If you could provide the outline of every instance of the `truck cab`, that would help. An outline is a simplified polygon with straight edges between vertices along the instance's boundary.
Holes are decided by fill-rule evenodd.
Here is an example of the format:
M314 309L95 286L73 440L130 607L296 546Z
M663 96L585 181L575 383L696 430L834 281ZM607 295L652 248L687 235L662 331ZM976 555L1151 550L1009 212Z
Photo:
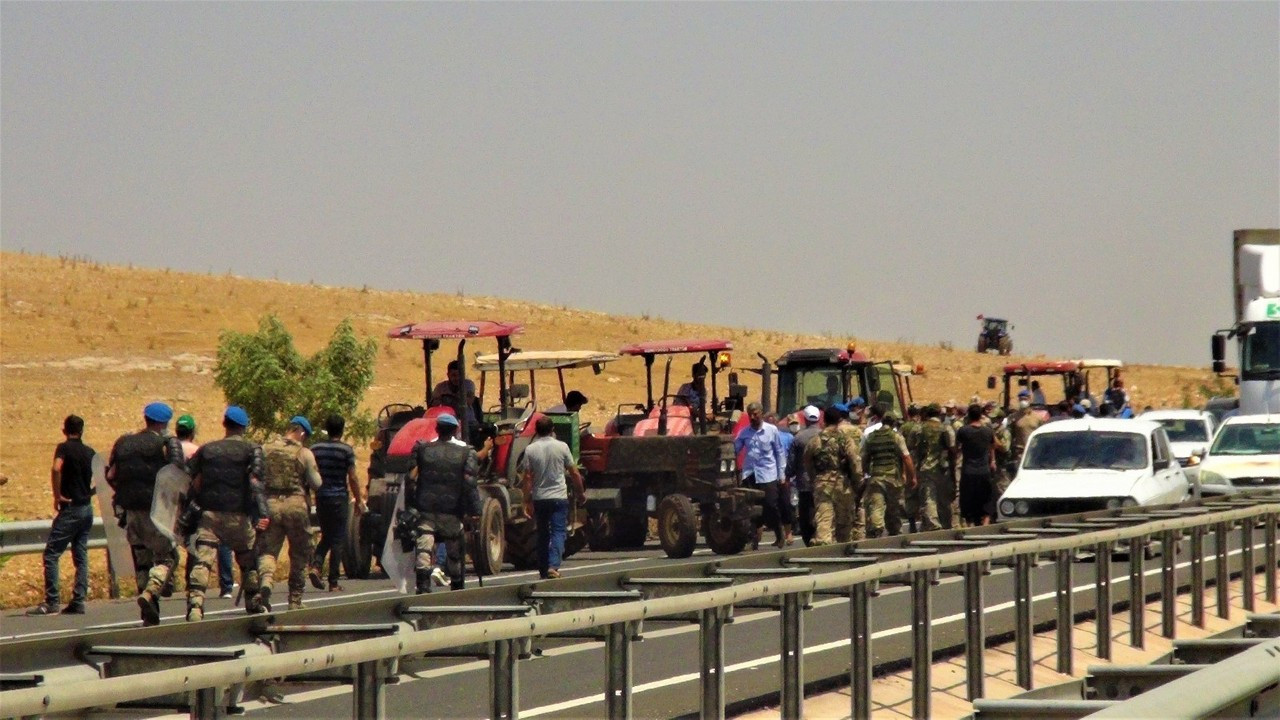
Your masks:
M1246 229L1234 231L1233 240L1234 301L1235 323L1229 328L1220 330L1212 337L1211 350L1214 373L1225 374L1226 341L1233 339L1237 342L1239 357L1239 413L1244 414L1280 414L1280 229Z

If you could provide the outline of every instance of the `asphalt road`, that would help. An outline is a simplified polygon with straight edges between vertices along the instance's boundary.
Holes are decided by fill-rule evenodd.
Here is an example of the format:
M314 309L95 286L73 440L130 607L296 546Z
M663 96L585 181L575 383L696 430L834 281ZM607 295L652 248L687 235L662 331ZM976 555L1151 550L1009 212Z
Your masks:
M546 639L536 646L541 652L519 664L519 697L522 717L587 718L604 716L603 691L605 666L603 643ZM646 622L643 641L634 646L634 700L637 717L677 717L696 714L699 704L698 627L690 623ZM432 659L404 667L409 673L387 688L388 717L484 717L488 709L488 661L482 660ZM776 612L740 610L726 630L726 693L731 703L749 704L778 693L779 629ZM848 600L840 596L817 596L804 618L805 676L808 683L836 683L849 669ZM244 705L252 716L303 718L351 717L350 687L316 683L291 683L278 686L285 702L278 704L255 701ZM893 664L910 655L911 605L907 586L884 587L872 603L873 651L877 664ZM137 625L134 603L93 603L85 616L31 618L10 614L4 618L5 638L56 633L73 633L86 628ZM958 576L944 576L933 592L934 651L956 650L963 645L963 583ZM988 635L1011 632L1013 622L1012 571L996 567L984 586ZM567 576L599 570L660 566L666 561L653 545L643 551L581 554L566 562ZM308 592L308 606L347 602L394 594L387 581L346 581L347 593ZM1034 619L1038 624L1055 618L1054 567L1048 562L1033 570ZM1086 556L1075 564L1074 593L1077 614L1093 609L1093 562ZM1128 563L1118 557L1112 563L1114 601L1128 598ZM1147 593L1159 592L1159 559L1147 562ZM486 584L527 582L535 573L509 573L486 580ZM176 599L161 607L165 622L179 621L182 603ZM239 613L227 600L210 600L210 613ZM1179 556L1179 583L1190 582L1185 552ZM1206 553L1206 578L1213 578L1213 555Z

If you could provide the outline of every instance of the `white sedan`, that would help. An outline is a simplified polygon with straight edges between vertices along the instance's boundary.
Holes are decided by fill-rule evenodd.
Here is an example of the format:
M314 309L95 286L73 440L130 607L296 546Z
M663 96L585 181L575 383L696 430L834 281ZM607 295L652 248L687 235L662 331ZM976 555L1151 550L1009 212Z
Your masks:
M1188 478L1194 485L1199 473L1199 464L1206 453L1213 437L1216 427L1213 415L1207 411L1191 409L1174 409L1170 410L1155 410L1142 413L1138 419L1159 422L1165 429L1174 457L1182 467Z
M1141 505L1153 505L1182 502L1191 496L1192 485L1174 457L1164 428L1158 423L1146 420L1082 418L1050 422L1040 427L1031 435L1016 477L999 500L997 506L1000 519L1055 515Z
M1219 429L1208 452L1201 463L1200 480L1204 493L1212 495L1232 494L1248 488L1280 488L1280 415L1248 415L1227 418Z

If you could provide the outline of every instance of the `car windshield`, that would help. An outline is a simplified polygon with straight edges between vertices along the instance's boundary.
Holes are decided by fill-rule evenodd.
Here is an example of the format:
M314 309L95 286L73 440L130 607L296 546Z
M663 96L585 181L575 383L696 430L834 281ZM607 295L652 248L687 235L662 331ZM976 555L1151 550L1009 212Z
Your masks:
M1144 435L1124 432L1073 431L1042 433L1031 438L1023 468L1043 470L1071 470L1079 468L1122 470L1142 469L1148 465L1147 441Z
M1225 425L1219 432L1209 452L1213 455L1251 455L1280 454L1280 424L1241 423Z
M1161 419L1157 421L1165 428L1170 442L1205 442L1209 440L1206 423L1202 420L1188 419Z

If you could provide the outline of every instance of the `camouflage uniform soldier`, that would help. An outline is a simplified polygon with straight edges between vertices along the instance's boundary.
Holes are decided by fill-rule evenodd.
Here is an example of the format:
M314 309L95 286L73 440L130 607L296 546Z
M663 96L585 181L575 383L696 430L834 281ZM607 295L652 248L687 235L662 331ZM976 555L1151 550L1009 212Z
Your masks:
M219 544L225 544L232 550L241 573L241 581L248 613L261 612L261 607L256 604L259 586L255 548L256 540L255 529L259 532L268 529L269 517L261 480L263 473L263 458L261 449L242 435L250 422L247 413L239 406L230 406L224 415L225 438L201 446L190 462L195 509L199 514L194 544L196 560L188 576L188 622L203 619L203 602Z
M996 505L1000 497L1008 487L1012 480L1010 469L1012 454L1011 430L1008 423L1004 422L1005 418L1003 409L996 407L991 416L993 426L996 467L992 475L992 496L987 508L992 518L996 517Z
M920 431L922 427L921 418L921 411L918 405L913 403L908 406L906 420L902 422L899 431L905 442L915 464L918 470L920 464L920 457L916 454ZM912 532L917 532L920 509L920 498L921 488L918 483L915 488L907 492L905 500L906 516Z
M902 522L905 515L905 493L917 484L914 463L902 437L895 428L897 420L893 412L885 412L883 426L869 434L861 449L862 465L870 477L865 495L867 538L880 537L887 530L890 535L900 535Z
M301 608L307 570L311 562L313 549L310 521L310 493L320 487L322 482L313 453L301 443L311 435L311 425L305 417L291 417L286 434L263 445L264 465L263 481L269 513L270 523L262 540L261 554L258 559L259 588L258 603L267 611L271 610L270 599L278 557L287 537L289 544L290 569L288 578L289 610Z
M825 429L812 438L804 447L803 460L806 476L811 478L814 498L816 531L813 545L826 545L835 542L848 542L853 539L854 520L857 516L854 494L859 494L863 483L861 463L857 447L851 437L838 427L841 414L837 408L829 407L824 410Z
M154 402L144 408L145 428L139 432L121 436L112 447L106 477L114 491L113 505L124 513L123 521L135 564L137 600L144 625L159 624L159 598L178 558L175 543L157 529L151 519L151 513L157 473L169 462L185 468L185 461L179 440L166 434L168 423L172 416L172 410L166 403Z
M863 495L866 490L865 475L865 464L861 463L862 456L861 449L863 442L863 434L859 426L850 416L851 410L850 406L841 403L833 406L840 414L841 420L838 426L839 430L847 435L853 443L861 468L864 469L864 474L858 478L855 487L852 535L852 540L863 540L866 536L866 519L863 504Z
M916 447L913 457L917 463L919 478L917 493L920 498L920 526L923 531L950 529L954 526L954 514L952 506L956 493L956 485L953 472L955 453L954 437L941 419L941 409L935 404L924 408L925 419L917 436Z
M1010 439L1010 462L1014 469L1011 474L1016 476L1016 468L1020 463L1030 435L1044 422L1040 416L1030 408L1030 393L1024 390L1019 393L1019 409L1009 417Z

